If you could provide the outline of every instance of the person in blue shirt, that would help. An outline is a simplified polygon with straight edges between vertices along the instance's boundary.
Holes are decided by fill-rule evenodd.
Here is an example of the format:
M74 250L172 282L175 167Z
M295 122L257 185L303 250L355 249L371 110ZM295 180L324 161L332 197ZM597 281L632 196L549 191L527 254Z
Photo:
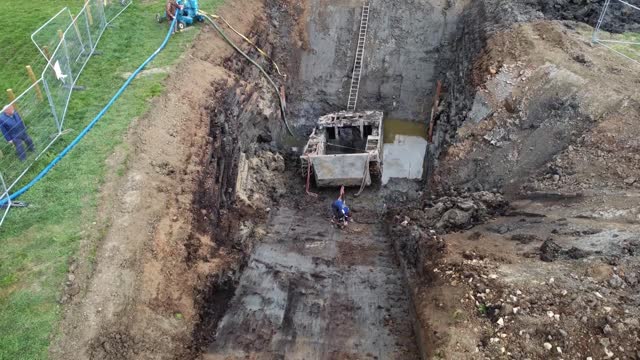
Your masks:
M33 142L27 133L26 127L20 116L13 106L14 105L8 105L0 114L0 129L5 139L16 147L17 155L21 161L26 161L25 144L27 149L27 150L32 152L35 150Z
M344 186L342 186L340 192L339 197L331 205L332 210L334 218L343 226L347 226L349 221L351 217L349 208L346 204L344 200Z

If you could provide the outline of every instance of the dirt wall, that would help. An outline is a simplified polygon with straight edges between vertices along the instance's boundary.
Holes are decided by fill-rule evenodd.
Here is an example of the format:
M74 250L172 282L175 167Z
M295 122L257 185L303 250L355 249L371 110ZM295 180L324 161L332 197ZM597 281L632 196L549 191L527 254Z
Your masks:
M467 6L460 19L449 54L445 53L442 72L446 74L445 93L439 113L436 118L437 124L434 143L430 148L428 175L433 176L444 151L465 132L459 129L464 125L474 126L487 119L510 117L514 122L523 119L517 134L485 134L489 140L496 136L507 136L526 139L528 150L517 163L500 161L513 155L515 150L506 143L492 142L497 148L475 156L475 160L457 168L448 181L455 186L465 186L476 190L500 188L522 183L594 125L593 120L606 112L606 105L597 110L587 103L601 103L581 87L591 75L582 76L584 70L593 63L583 55L588 51L584 41L569 42L562 40L566 33L579 27L578 23L564 22L565 30L558 30L542 23L544 18L568 18L568 14L578 14L574 2L561 2L552 6L545 1L513 2L498 0L474 1ZM570 60L582 66L567 65L567 71L546 80L542 74L531 77L532 69L547 62L556 62L560 56L568 56ZM528 31L517 25L528 22L541 22L533 31L549 45L536 46ZM538 90L532 91L533 87L517 86L530 77L537 81ZM612 24L634 24L632 18L617 18L612 14ZM554 47L562 49L564 54L552 55ZM601 9L599 4L590 1L592 10ZM580 36L588 38L590 29L586 28ZM511 64L511 69L502 68L506 64ZM556 140L549 142L549 136Z
M192 336L194 354L202 352L214 338L218 323L226 311L227 305L233 296L238 279L255 244L261 237L260 225L265 222L269 206L275 203L284 192L284 179L279 178L284 168L284 159L276 153L276 139L281 139L285 132L278 105L277 96L257 68L236 53L224 61L224 67L230 72L237 75L234 79L217 83L207 110L209 114L209 126L206 156L201 159L202 170L193 204L193 215L194 229L187 244L187 263L194 267L203 262L209 262L225 258L233 258L234 266L223 272L211 272L204 277L196 290L195 303L198 313ZM270 51L270 46L264 28L270 26L262 21L257 21L249 35L260 48ZM261 57L254 49L248 52L253 59ZM271 64L262 58L260 64L269 70ZM271 75L277 77L276 73L272 67Z
M388 117L424 121L429 113L437 78L441 78L438 66L440 55L447 46L459 15L468 1L425 0L399 1L372 1L365 53L364 68L361 80L358 109L384 110ZM294 2L287 6L274 1L269 3L271 22L275 36L275 46L278 58L287 70L288 103L293 123L303 131L313 127L319 115L346 109L354 62L360 21L362 2L354 0L332 2L314 0L307 3Z

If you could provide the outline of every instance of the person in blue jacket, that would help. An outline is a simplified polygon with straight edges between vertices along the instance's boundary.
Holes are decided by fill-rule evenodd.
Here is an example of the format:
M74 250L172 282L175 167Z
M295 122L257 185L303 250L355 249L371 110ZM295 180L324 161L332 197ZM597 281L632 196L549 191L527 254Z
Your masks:
M344 197L344 186L342 186L340 192L339 197L331 205L332 210L334 218L338 221L338 223L345 227L348 223L351 217L350 214L350 210L343 199Z
M20 116L13 106L13 105L6 106L0 114L0 129L5 139L16 147L17 155L21 161L26 161L25 144L28 151L33 151L35 150L33 142L27 133L26 127Z

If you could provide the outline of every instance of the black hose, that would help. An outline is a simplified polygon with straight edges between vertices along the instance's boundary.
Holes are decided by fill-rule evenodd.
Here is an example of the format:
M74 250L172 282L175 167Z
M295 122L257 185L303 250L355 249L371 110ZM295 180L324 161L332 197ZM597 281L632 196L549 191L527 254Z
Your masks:
M257 63L252 59L245 53L234 43L228 38L224 32L210 17L206 15L201 13L202 16L210 22L210 23L226 41L230 45L239 53L242 55L262 72L273 87L279 101L280 109L282 118L286 128L288 132L291 136L295 136L290 128L286 118L285 110L284 105L282 99L280 95L279 89L275 83L266 71Z

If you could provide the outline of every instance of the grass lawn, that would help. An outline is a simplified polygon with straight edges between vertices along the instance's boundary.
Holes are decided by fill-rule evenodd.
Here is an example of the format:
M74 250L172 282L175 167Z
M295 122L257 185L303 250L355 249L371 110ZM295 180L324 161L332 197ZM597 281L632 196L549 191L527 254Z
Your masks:
M99 241L101 235L98 230L87 230L97 218L98 193L106 172L105 160L122 141L132 119L142 115L150 105L149 99L163 93L166 74L155 74L136 79L116 104L75 149L40 182L19 199L33 205L27 208L12 209L0 232L0 359L44 359L61 313L61 308L57 301L62 289L70 258L77 254L80 240L87 239ZM167 24L157 24L153 16L164 7L164 0L137 1L115 21L113 28L107 29L98 47L103 54L92 58L78 81L88 90L73 93L65 126L74 130L62 137L31 171L27 178L33 177L96 115L124 82L122 74L132 72L160 45L167 31ZM15 1L0 0L0 19L7 25L0 35L1 52L0 86L23 90L28 85L23 67L39 56L29 37L34 30L64 6L69 6L74 14L82 7L82 0L33 0L22 2L18 6ZM148 68L173 65L196 36L197 31L188 31L173 37L167 48ZM201 0L201 9L210 11L223 0ZM107 224L97 224L94 228L104 228Z
M623 54L636 61L640 62L640 33L631 32L619 33L610 33L603 30L598 33L598 39L602 41L602 44L622 53ZM628 42L626 43L606 42L607 40L612 41L617 41ZM634 44L627 44L632 43Z
M611 34L607 39L621 41L636 43L637 44L606 44L612 46L615 50L619 51L633 59L640 62L640 33L627 32L622 34Z

